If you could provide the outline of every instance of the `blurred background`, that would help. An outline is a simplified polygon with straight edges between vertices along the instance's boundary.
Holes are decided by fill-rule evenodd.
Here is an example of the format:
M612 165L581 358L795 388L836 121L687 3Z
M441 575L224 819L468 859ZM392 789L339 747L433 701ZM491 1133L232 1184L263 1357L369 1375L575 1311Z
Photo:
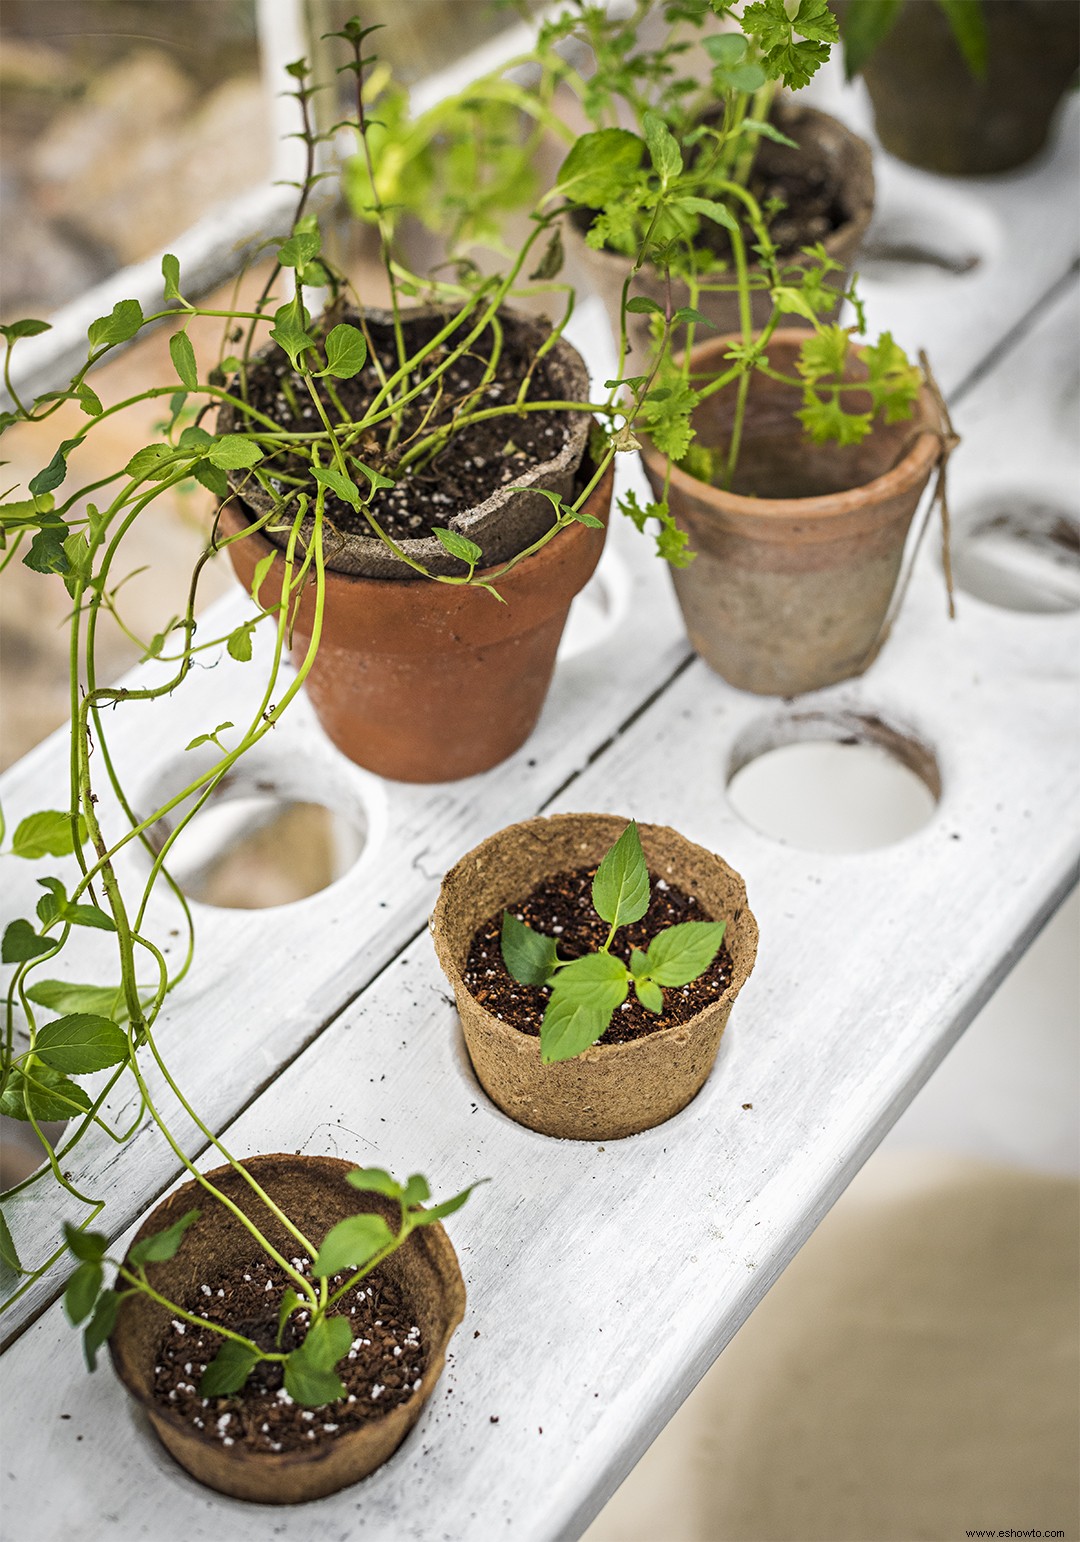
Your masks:
M1080 1251L1078 1191L1077 896L1072 896L589 1532L589 1542L873 1542L962 1537L969 1526L1014 1526L1078 1536L1077 1268ZM4 0L0 15L0 319L50 315L108 276L161 250L214 206L243 194L275 174L277 106L266 54L280 6L254 0ZM0 764L9 765L67 718L65 592L59 582L43 607L41 578L15 566L5 574L0 633ZM866 844L892 838L913 791L891 772L855 791L838 781L837 746L820 745L786 780L744 785L742 811L756 822L787 821L784 838L830 850L845 838L831 824L862 796ZM407 83L419 82L512 24L514 17L486 0L366 0L364 21L385 23L378 49ZM268 829L208 877L204 897L265 906L322 888L333 852L301 814L293 816L297 844ZM132 583L128 605L135 630L173 609L212 514L202 488L177 494L140 537L156 572ZM102 371L102 395L133 386L167 359L165 338L151 335ZM318 0L301 19L313 39L341 24L354 9L349 0ZM115 678L136 661L137 649L115 628L104 641L104 677ZM22 426L9 436L16 473L37 463L35 429ZM153 412L109 431L142 445ZM232 579L212 573L203 597L212 600ZM100 435L100 455L113 464L118 440Z

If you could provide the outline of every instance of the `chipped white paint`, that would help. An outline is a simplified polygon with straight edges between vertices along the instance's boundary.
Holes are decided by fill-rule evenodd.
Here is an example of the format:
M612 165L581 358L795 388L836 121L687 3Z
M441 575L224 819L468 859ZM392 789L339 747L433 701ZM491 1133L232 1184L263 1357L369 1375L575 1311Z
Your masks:
M184 1087L238 1153L295 1147L429 1173L440 1194L480 1175L494 1178L450 1224L470 1291L469 1311L433 1404L399 1455L361 1487L281 1516L206 1494L174 1465L130 1411L109 1371L86 1377L77 1341L55 1304L5 1354L5 1518L13 1536L248 1542L325 1535L399 1542L539 1542L576 1536L744 1319L1070 886L1076 866L1077 768L1070 754L1080 626L1075 613L1023 615L960 596L960 620L947 622L940 575L928 544L895 635L866 678L787 704L736 693L697 663L676 674L683 652L664 577L617 531L614 548L633 585L627 606L605 605L612 630L565 662L539 732L509 765L478 780L429 790L378 784L339 761L302 709L274 735L268 753L323 769L364 806L372 828L358 865L324 894L279 911L205 913L198 967L168 1015L163 1041ZM549 806L606 809L674 824L743 871L762 932L761 954L704 1093L670 1124L607 1148L551 1141L516 1126L490 1106L472 1077L426 934L414 938L443 868L491 829ZM807 713L859 732L861 719L914 738L936 758L943 791L933 819L917 834L885 850L842 856L802 853L768 840L741 821L725 798L726 775L746 743L765 745L806 731ZM954 464L957 512L986 488L1047 475L1075 509L1075 299L1050 306L957 410L966 445ZM989 335L967 289L922 287L919 314L945 380L959 380L1006 328ZM142 1134L125 1153L90 1149L79 1180L110 1185L109 1230L125 1228L174 1174L155 1143ZM236 711L249 677L224 665L189 686L157 716L174 743ZM63 790L62 741L52 740L9 775L3 801L13 817ZM1028 311L1070 256L1062 240L1059 270L1011 277ZM122 741L149 780L161 769L145 752L165 730L154 725ZM876 326L909 313L896 286L877 297ZM20 1234L44 1244L57 1220L19 1213ZM16 870L3 903L19 914L33 877ZM229 1121L277 1067L286 1068L231 1125ZM964 188L992 210L993 188ZM984 349L971 355L967 340L979 325Z

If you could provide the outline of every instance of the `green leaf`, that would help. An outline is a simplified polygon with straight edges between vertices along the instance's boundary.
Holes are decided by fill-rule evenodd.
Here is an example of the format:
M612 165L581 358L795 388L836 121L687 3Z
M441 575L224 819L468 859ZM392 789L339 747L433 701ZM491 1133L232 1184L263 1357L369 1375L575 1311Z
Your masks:
M644 141L626 129L607 128L582 135L572 148L560 168L556 181L557 190L573 204L597 208L623 193L628 181L638 169L646 148Z
M535 986L547 985L558 961L557 944L554 940L533 930L526 924L508 911L503 911L501 934L501 949L504 962L511 976L520 983Z
M93 417L100 416L104 410L102 402L95 392L83 381L75 389L76 396L83 411L88 415Z
M81 1261L100 1262L107 1250L108 1240L104 1234L83 1231L64 1221L63 1232L66 1244L74 1256Z
M284 1292L278 1318L278 1324L275 1342L280 1347L288 1319L297 1308L304 1305L304 1301L292 1287L287 1287Z
M247 435L229 435L214 442L207 451L206 458L216 467L227 470L250 468L264 459L262 450Z
M172 447L163 443L153 443L142 448L132 456L125 467L125 473L137 481L146 480L163 480L169 473L176 459L176 453Z
M574 1057L595 1042L606 1030L612 1014L625 1001L629 987L629 976L625 965L607 952L582 956L565 965L557 974L550 1002L541 1025L541 1060L546 1064Z
M61 533L67 527L61 524L42 529L33 539L29 550L23 561L24 565L33 570L43 573L58 573L65 574L69 571L70 565Z
M124 1032L110 1019L89 1014L75 1014L59 1018L39 1030L35 1043L35 1051L41 1060L56 1070L71 1075L84 1075L124 1061L128 1058L128 1039Z
M332 329L325 341L327 364L322 374L341 379L351 379L361 371L367 359L367 345L363 334L355 327L342 323Z
M826 326L808 334L800 349L797 365L800 375L806 379L815 381L828 377L843 378L849 354L850 338L846 329L836 324Z
M970 71L977 79L982 80L986 75L988 52L988 42L981 0L939 0L954 38Z
M403 1191L401 1185L384 1169L372 1167L352 1170L346 1174L347 1182L357 1190L381 1193L395 1199L401 1199Z
M51 492L62 484L67 474L66 452L70 446L67 442L57 450L48 465L31 479L28 485L29 492L35 497Z
M405 1209L426 1203L430 1198L430 1187L425 1177L420 1174L412 1174L408 1179L401 1197L401 1203Z
M65 811L45 810L26 817L18 825L13 836L12 853L29 861L46 855L61 856L71 854L74 849L72 822L69 814ZM77 824L79 844L85 840L86 830L84 817L79 814Z
M348 1217L334 1226L327 1234L312 1265L313 1275L320 1277L327 1277L349 1269L361 1267L392 1243L394 1235L383 1216L375 1214L360 1214Z
M304 1406L321 1406L345 1395L345 1389L339 1378L333 1374L333 1368L347 1353L352 1341L352 1330L347 1318L335 1316L314 1320L302 1345L290 1354L285 1364L285 1388L294 1401Z
M213 731L195 736L185 747L185 752L195 749L209 742L217 742L217 738L224 730L235 726L230 720L217 725Z
M252 1370L261 1357L245 1345L233 1340L225 1340L217 1354L204 1370L199 1382L198 1390L201 1397L208 1398L229 1395L240 1391Z
M319 255L321 248L321 238L318 231L302 230L290 237L280 248L277 255L277 260L282 267L301 268Z
M743 34L736 32L714 34L702 39L702 45L707 53L714 62L727 68L739 64L746 56L748 48L748 40Z
M20 918L10 922L4 932L2 944L0 948L0 960L4 963L20 963L49 952L56 946L55 940L39 936L29 922Z
M0 1262L4 1267L15 1272L22 1272L21 1261L6 1219L0 1210Z
M647 1010L657 1015L662 1013L664 1004L662 991L655 983L647 979L635 979L635 991L640 1004Z
M80 1264L70 1278L64 1293L64 1308L70 1322L77 1325L92 1314L98 1298L103 1280L103 1269L99 1262L86 1261Z
M636 296L628 300L626 307L627 312L638 314L649 314L664 315L663 307L653 299L643 296Z
M311 472L316 482L332 491L342 500L354 508L359 509L363 501L355 483L333 468L314 467Z
M96 1371L96 1357L98 1352L108 1340L115 1326L120 1302L119 1296L115 1291L105 1290L100 1293L92 1319L83 1333L84 1354L89 1372Z
M677 987L685 985L698 978L713 963L723 940L726 922L687 922L672 926L661 932L651 941L647 954L647 974L659 986Z
M192 473L196 480L216 497L223 500L229 493L229 484L225 473L204 458L196 463L192 468Z
M683 169L683 159L678 143L659 114L647 109L642 120L646 140L653 166L664 187L679 176Z
M766 138L772 141L796 150L800 149L799 143L783 133L768 121L749 118L743 120L742 126L743 130Z
M395 486L395 479L384 474L368 466L354 457L350 457L353 466L368 479L370 484L369 497L379 490Z
M269 334L286 353L294 370L299 371L301 355L316 346L316 340L308 330L310 318L306 310L294 300L280 307L275 314L275 323Z
M34 1064L28 1072L17 1066L12 1069L0 1101L0 1113L27 1122L30 1116L26 1105L37 1121L68 1121L80 1113L88 1111L91 1106L89 1097L78 1085L44 1065Z
M601 918L616 928L641 919L648 909L650 898L649 876L635 820L631 821L604 857L593 880L592 897L594 908Z
M434 1224L460 1209L466 1202L473 1191L479 1184L488 1180L480 1180L456 1195L422 1212L413 1212L413 1223L418 1226Z
M241 625L230 634L226 644L228 654L234 659L241 662L251 661L252 653L252 635L255 623L249 622Z
M25 318L20 320L0 326L0 335L12 342L20 338L38 335L51 329L51 324L38 319Z
M271 551L258 561L254 570L251 589L252 597L256 603L259 603L259 592L273 564L276 553Z
M33 1003L59 1013L88 1013L105 1017L117 1022L125 1020L127 1016L126 1002L122 988L68 983L57 980L43 980L36 983L27 990L27 997Z
M176 1222L159 1232L136 1243L129 1251L129 1262L133 1267L150 1263L156 1263L171 1260L176 1254L188 1229L199 1219L201 1213L197 1208L187 1212Z
M770 78L782 80L790 89L798 89L807 84L820 65L828 59L830 44L839 38L838 24L825 0L802 0L793 16L789 16L784 0L757 0L745 8L742 17L743 30L756 40L762 53L762 62Z
M144 319L141 306L137 300L122 300L117 303L109 316L100 318L92 322L88 330L88 339L93 348L108 346L129 340L139 331Z
M164 283L164 299L167 301L183 299L180 290L180 266L178 258L170 253L165 253L162 259L161 267Z
M862 70L866 62L894 25L903 0L848 0L842 19L841 29L843 42L845 75L849 82Z
M432 533L448 553L474 568L482 559L482 549L473 541L449 529L442 527L432 527Z
M718 201L694 195L678 197L677 207L688 212L701 215L731 230L738 230L738 223L728 208Z
M562 269L565 259L565 255L560 227L555 225L547 245L538 265L529 275L530 281L546 282L555 278Z
M195 391L198 386L198 373L194 349L186 331L181 331L174 334L169 340L169 349L173 364L182 383L189 391Z

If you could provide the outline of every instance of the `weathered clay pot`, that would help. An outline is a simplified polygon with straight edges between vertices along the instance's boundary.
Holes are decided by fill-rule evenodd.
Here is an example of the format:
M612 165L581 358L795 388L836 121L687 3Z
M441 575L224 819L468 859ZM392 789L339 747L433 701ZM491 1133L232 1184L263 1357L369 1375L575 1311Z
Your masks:
M514 488L500 488L478 506L449 512L441 524L480 544L488 564L500 563L533 543L552 523L552 504L535 487L570 498L585 451L592 420L588 413L568 414L570 428L565 444L548 460L535 464L513 478ZM371 578L408 578L412 571L374 536L332 531L326 535L327 560L336 572ZM580 354L561 337L544 358L561 400L587 402L589 398L589 375ZM458 576L463 569L434 536L399 540L400 549L431 572ZM534 353L551 333L550 324L505 308L498 313L506 337L518 341L528 355ZM230 473L232 489L260 516L272 513L273 500L248 472ZM405 314L404 333L443 314L436 307L419 307ZM227 403L219 413L217 428L220 433L234 432L241 426L236 411ZM370 309L364 315L370 329L391 326L391 313ZM260 361L280 353L273 343L256 355L251 370L258 371ZM268 532L268 538L284 549L288 540L288 531ZM357 320L347 312L332 319ZM310 538L311 520L303 529Z
M606 526L597 530L576 522L498 581L504 605L483 590L422 579L367 578L327 571L323 634L305 686L326 733L356 763L387 777L410 782L453 780L487 770L514 752L532 732L546 696L571 602L593 573L603 548L613 486L611 467L585 507ZM275 550L259 530L229 545L228 551L239 580L250 590L257 561ZM293 659L301 660L311 639L315 590L309 585L301 602L293 636ZM249 522L246 509L235 497L223 506L219 528L229 535ZM285 563L276 560L259 593L263 605L278 600Z
M978 175L1006 171L1028 162L1046 143L1053 115L1080 62L1080 29L1075 6L1066 0L990 0L981 7L987 34L987 68L983 78L975 77L964 60L938 0L905 0L894 23L861 69L873 106L876 132L886 150L911 164L946 175Z
M153 1397L154 1358L169 1322L169 1312L143 1294L124 1299L109 1345L115 1370L131 1395L142 1405L158 1437L176 1460L202 1484L237 1498L272 1504L297 1503L323 1497L366 1476L388 1459L415 1423L442 1370L449 1340L464 1314L465 1291L455 1252L442 1226L434 1224L415 1231L404 1246L379 1267L408 1298L428 1350L428 1360L415 1395L376 1421L308 1452L254 1452L224 1445L205 1436ZM195 1207L202 1212L172 1261L146 1266L151 1285L177 1304L194 1311L201 1298L198 1288L209 1272L250 1262L255 1242L237 1219L193 1180L155 1207L134 1240L155 1234ZM330 1157L281 1154L250 1157L244 1164L265 1191L306 1234L320 1241L335 1223L361 1210L377 1211L396 1226L394 1206L381 1195L357 1193L344 1179L356 1164ZM291 1254L296 1244L240 1175L228 1165L206 1175L233 1203L254 1220L273 1245Z
M468 1052L480 1083L496 1104L515 1121L547 1135L580 1140L610 1140L637 1133L670 1119L694 1098L711 1070L735 998L747 979L755 961L758 933L741 878L718 857L666 827L644 824L638 828L650 871L696 895L707 912L727 922L725 941L733 962L733 978L723 995L691 1020L626 1043L593 1046L574 1059L543 1066L538 1040L490 1014L468 991L462 976L474 934L488 917L515 904L546 878L567 870L598 863L625 827L626 820L610 815L566 814L536 818L508 827L464 856L445 876L430 926L440 963L453 986Z
M859 446L813 445L794 415L802 400L797 389L755 373L752 377L735 489L729 493L671 467L669 507L697 555L687 568L671 572L692 645L711 667L736 687L762 694L795 695L861 673L876 656L914 511L940 455L937 414L925 387L910 421L875 428ZM704 446L727 445L734 408L734 388L703 402L693 420ZM792 330L775 332L768 353L774 367L790 376L805 334ZM692 373L700 379L721 372L731 339L716 339L692 351ZM660 497L668 463L650 444L642 452L649 482Z
M842 271L829 275L828 283L840 293L850 280L850 271L873 212L874 184L871 149L838 120L811 107L781 99L773 110L777 127L800 144L800 152L768 141L762 147L776 171L805 153L813 155L835 181L837 201L843 210L843 222L822 242L831 258L841 264ZM589 248L580 233L568 221L569 239L581 265L606 305L614 334L618 337L621 296L629 259L617 253ZM703 291L696 306L722 334L734 332L740 328L738 298L734 291ZM667 286L662 274L655 268L646 265L631 283L629 297L644 296L663 306L667 304ZM650 346L649 316L627 313L628 336L635 350L647 352ZM751 291L751 311L754 328L765 326L773 305L766 289ZM672 280L671 297L675 308L689 304L689 291L683 282ZM786 264L805 266L809 260L797 254L782 259ZM734 268L724 280L734 283ZM798 317L791 317L790 325L801 325ZM760 274L760 269L752 264L750 272Z

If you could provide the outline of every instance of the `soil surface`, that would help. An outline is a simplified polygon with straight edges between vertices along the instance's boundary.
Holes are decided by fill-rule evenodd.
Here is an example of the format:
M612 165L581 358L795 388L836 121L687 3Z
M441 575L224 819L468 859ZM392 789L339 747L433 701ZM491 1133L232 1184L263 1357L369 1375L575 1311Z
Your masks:
M354 1338L346 1359L335 1367L348 1392L344 1400L312 1410L295 1404L284 1389L281 1363L263 1362L256 1366L240 1394L204 1399L198 1393L199 1378L224 1342L217 1334L174 1319L157 1352L153 1393L159 1404L184 1418L209 1439L251 1451L274 1453L314 1447L377 1419L415 1395L428 1357L409 1307L396 1286L374 1271L335 1310L350 1319ZM200 1304L181 1303L196 1314L240 1333L269 1349L275 1348L278 1314L287 1279L282 1270L264 1257L243 1268L202 1283ZM307 1315L296 1311L288 1322L281 1348L287 1352L304 1340ZM348 1278L343 1274L330 1280L331 1292ZM306 1269L308 1260L293 1260Z
M439 427L468 412L506 406L515 400L533 359L524 339L508 327L504 332L500 356L491 380L481 385L493 350L490 330L439 379L407 405L395 450L387 450L390 419L372 428L353 448L364 463L398 478L395 488L379 491L370 507L386 533L396 539L429 537L433 526L446 526L454 515L483 503L502 487L519 479L523 472L556 456L568 440L570 417L566 412L533 412L500 416L463 428L426 464L417 461L401 472L396 461ZM289 432L312 432L322 426L304 383L290 372L285 356L279 350L250 375L250 402ZM353 422L363 418L380 386L370 362L354 379L332 382L342 408ZM330 493L324 506L331 521L341 531L370 537L372 530L362 514ZM369 339L387 375L398 368L391 326L368 321ZM551 377L545 357L532 372L526 401L564 400L563 391ZM405 342L411 354L436 335L442 324L436 319L408 323ZM333 422L338 420L324 382L315 382ZM303 476L305 462L281 460L280 470ZM424 360L427 372L452 348ZM333 318L360 325L355 313Z
M609 929L592 908L591 887L596 865L556 874L541 884L511 912L534 930L557 939L561 958L571 958L601 948ZM493 1015L525 1033L538 1037L551 990L517 983L506 968L500 946L502 911L489 918L474 935L463 978L470 992ZM664 989L664 1011L658 1016L642 1008L632 990L626 1002L614 1015L599 1044L623 1043L687 1021L716 1000L732 979L732 962L724 943L709 970L685 987ZM640 921L618 929L610 951L628 963L633 947L645 950L658 932L677 923L715 920L694 895L650 873L651 895L649 909Z

